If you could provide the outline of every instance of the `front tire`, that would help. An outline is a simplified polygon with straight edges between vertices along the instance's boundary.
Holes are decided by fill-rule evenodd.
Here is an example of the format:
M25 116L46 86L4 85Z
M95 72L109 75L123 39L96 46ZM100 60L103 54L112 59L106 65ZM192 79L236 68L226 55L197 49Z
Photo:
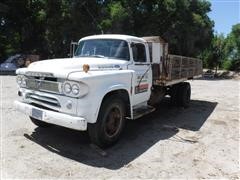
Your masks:
M92 142L100 147L107 147L115 143L119 138L122 132L125 122L126 109L125 108L124 103L120 98L114 97L110 97L103 101L103 102L100 108L99 114L96 123L88 125L88 131L90 138Z
M39 127L40 127L46 128L51 126L53 125L39 120L30 116L29 116L31 120L33 123L34 124Z

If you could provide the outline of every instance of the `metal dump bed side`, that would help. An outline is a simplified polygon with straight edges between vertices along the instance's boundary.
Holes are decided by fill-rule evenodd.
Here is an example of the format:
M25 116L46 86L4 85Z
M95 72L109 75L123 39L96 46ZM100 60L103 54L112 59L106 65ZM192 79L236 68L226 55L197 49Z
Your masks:
M170 54L168 54L168 43L163 39L159 36L153 36L149 37L143 37L143 39L147 41L149 48L153 72L153 85L167 86L179 83L180 82L200 76L202 73L202 60L195 58L188 57Z
M154 85L162 85L167 86L191 79L198 77L202 75L202 60L195 58L188 57L176 55L169 54L164 60L162 63L163 63L163 70L164 71L160 72L160 77L154 81Z

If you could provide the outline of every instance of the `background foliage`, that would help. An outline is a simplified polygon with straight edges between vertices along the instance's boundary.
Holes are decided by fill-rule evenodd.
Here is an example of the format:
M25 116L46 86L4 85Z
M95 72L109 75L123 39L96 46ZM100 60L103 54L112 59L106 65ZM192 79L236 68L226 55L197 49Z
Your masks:
M205 67L212 68L218 66L230 69L236 69L239 67L240 51L240 24L233 26L232 32L226 37L222 35L214 35L213 30L214 22L210 20L207 13L211 11L211 5L209 1L203 0L131 0L132 1L124 0L2 0L0 4L0 62L9 56L17 53L30 54L40 54L42 59L60 57L66 57L69 52L69 45L72 40L76 41L85 36L94 34L109 33L113 33L126 34L138 36L159 35L169 42L169 47L170 53L188 56L198 56L204 59L204 63Z

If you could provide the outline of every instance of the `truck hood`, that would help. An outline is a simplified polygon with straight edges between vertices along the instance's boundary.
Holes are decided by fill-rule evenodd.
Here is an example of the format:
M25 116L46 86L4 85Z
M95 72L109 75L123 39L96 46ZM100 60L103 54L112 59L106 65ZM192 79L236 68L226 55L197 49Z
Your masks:
M88 71L98 71L115 70L126 69L129 63L128 61L112 59L102 58L89 58L83 57L85 58L66 58L58 59L46 60L35 62L31 64L30 64L28 68L20 69L17 70L17 74L24 74L28 72L45 73L51 73L55 77L63 78L67 77L69 73L74 72L79 72L83 71L83 66L84 64L88 64L90 66L90 70Z

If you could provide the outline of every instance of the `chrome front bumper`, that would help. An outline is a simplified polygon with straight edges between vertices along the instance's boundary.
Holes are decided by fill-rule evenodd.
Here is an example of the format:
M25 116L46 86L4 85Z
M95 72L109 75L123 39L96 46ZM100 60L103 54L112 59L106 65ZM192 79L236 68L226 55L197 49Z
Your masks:
M43 109L39 108L23 102L17 101L15 101L14 104L16 109L21 112L27 115L42 121L53 124L65 127L72 129L79 130L83 130L81 131L87 130L87 122L84 118L70 115Z

